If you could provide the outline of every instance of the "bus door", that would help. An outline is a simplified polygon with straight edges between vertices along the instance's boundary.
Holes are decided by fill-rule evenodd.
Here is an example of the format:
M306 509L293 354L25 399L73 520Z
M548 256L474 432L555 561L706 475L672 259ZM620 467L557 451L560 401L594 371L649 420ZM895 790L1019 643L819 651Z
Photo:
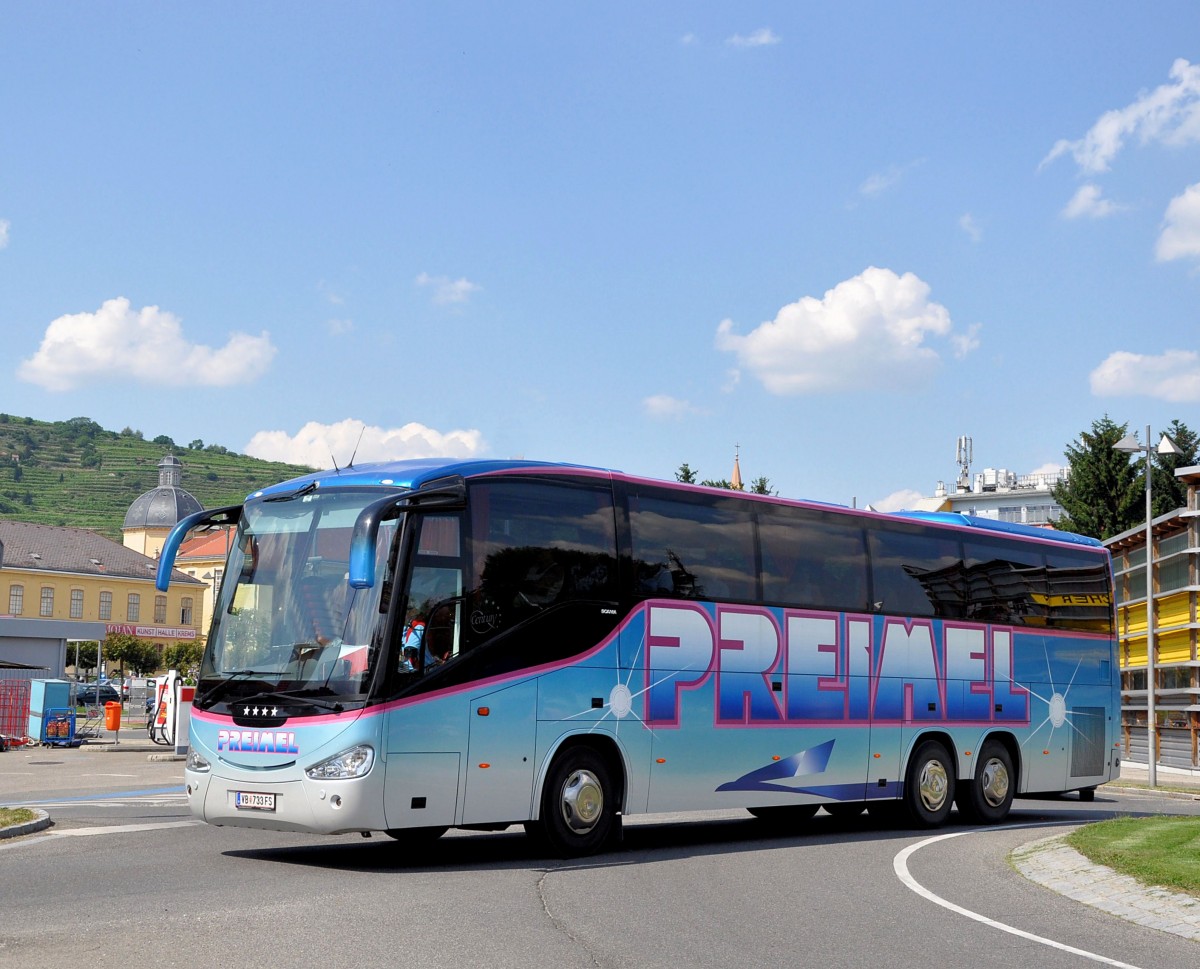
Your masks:
M529 679L500 690L472 697L470 702L465 801L462 824L527 820L531 816L537 701L537 679Z

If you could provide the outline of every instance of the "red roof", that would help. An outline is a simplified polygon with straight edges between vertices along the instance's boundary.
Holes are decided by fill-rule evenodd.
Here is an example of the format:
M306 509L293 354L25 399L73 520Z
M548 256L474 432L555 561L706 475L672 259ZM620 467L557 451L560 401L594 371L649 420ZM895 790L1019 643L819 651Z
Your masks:
M191 558L204 559L226 558L233 541L234 528L230 527L217 529L194 536L182 544L176 558L177 562Z

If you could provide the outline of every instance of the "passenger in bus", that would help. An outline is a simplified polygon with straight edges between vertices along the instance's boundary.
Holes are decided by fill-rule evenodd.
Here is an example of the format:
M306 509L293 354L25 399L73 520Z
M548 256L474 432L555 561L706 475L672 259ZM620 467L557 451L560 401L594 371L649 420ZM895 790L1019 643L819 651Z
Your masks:
M407 672L416 671L419 667L419 659L424 638L426 624L423 615L416 609L410 609L406 619L406 625L402 637L401 660L401 670Z
M429 617L428 626L423 637L425 667L442 665L450 659L454 651L455 637L455 612L453 606L443 603L433 610Z

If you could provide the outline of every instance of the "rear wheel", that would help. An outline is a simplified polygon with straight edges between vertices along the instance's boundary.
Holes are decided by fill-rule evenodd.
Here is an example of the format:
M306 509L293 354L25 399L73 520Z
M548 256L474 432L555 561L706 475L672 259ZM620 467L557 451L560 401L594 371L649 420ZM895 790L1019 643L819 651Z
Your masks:
M952 806L955 787L955 769L953 761L943 744L935 740L929 740L920 744L910 762L905 784L904 799L905 806L912 820L920 827L937 827L943 824L949 815Z
M974 777L963 781L958 786L956 801L960 814L971 821L993 825L1003 820L1009 812L1015 792L1016 780L1011 757L1006 747L998 741L990 740L985 742L980 752Z
M564 752L553 763L543 791L541 810L541 832L552 850L562 857L575 857L593 854L601 850L619 829L615 790L608 765L602 756L590 748L577 747Z

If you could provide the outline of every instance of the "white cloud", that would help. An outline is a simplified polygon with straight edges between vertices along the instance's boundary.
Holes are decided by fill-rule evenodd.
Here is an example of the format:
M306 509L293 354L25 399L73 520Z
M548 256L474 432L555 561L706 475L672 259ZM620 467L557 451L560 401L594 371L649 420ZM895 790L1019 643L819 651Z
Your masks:
M472 457L480 454L485 446L480 430L456 430L443 433L414 421L396 429L388 429L367 425L360 421L346 419L335 424L307 423L292 437L284 431L260 431L254 435L244 449L245 454L265 460L278 461L325 469L332 467L335 460L339 466L346 467L352 456L356 465L372 462L430 457Z
M968 236L974 242L980 242L983 234L982 230L971 213L964 213L959 220L959 226Z
M1149 356L1123 351L1113 352L1089 375L1092 394L1099 396L1144 396L1176 403L1200 403L1200 353L1184 350L1169 350L1158 356Z
M859 194L865 197L871 197L881 194L899 182L903 174L902 170L895 165L883 172L872 174L859 186Z
M882 499L872 503L871 507L880 512L891 512L912 509L927 496L915 490L901 490L892 493Z
M9 231L11 223L8 220L0 219L0 249L3 249L7 247L9 242Z
M766 27L758 29L747 35L734 34L725 41L730 46L742 48L749 48L774 45L779 43L781 39L771 28Z
M422 271L416 278L415 282L417 286L424 288L433 288L433 302L439 304L453 304L466 302L472 294L480 290L480 286L464 278L453 280L445 276L433 276Z
M958 355L968 353L978 345L978 324L963 335L955 335L948 309L929 299L930 286L911 273L900 274L871 266L861 274L838 284L820 299L807 296L780 309L776 316L745 335L735 334L733 321L726 319L718 327L715 341L718 350L735 353L742 368L756 375L770 392L777 394L806 394L852 390L901 389L917 386L939 368L942 356L929 344L930 338L946 338Z
M326 321L326 326L330 334L334 336L339 336L347 334L353 331L355 327L353 320L346 318L332 318Z
M681 37L679 42L681 46L693 46L699 43L699 40L696 34L692 32L688 32Z
M643 399L642 403L645 413L652 418L663 420L681 420L686 417L701 413L700 409L695 407L690 402L664 394L658 394Z
M1097 219L1107 217L1121 210L1123 208L1109 200L1102 198L1102 192L1098 185L1090 183L1081 186L1062 211L1063 218L1072 219L1084 217Z
M1108 171L1111 163L1130 137L1138 137L1143 144L1157 142L1167 145L1181 145L1200 140L1200 64L1194 65L1181 58L1173 63L1169 76L1170 82L1142 95L1126 107L1105 112L1082 138L1077 140L1060 139L1041 162L1041 168L1062 155L1070 154L1082 172L1091 173Z
M1164 220L1164 226L1156 247L1156 255L1160 262L1185 257L1200 257L1200 182L1189 187L1169 203Z
M267 370L276 351L266 330L257 337L235 332L221 349L192 343L185 338L179 318L155 305L133 310L128 299L124 297L106 300L97 311L60 316L48 325L37 353L19 364L18 377L52 391L66 391L92 381L104 380L175 386L227 386L254 381Z

